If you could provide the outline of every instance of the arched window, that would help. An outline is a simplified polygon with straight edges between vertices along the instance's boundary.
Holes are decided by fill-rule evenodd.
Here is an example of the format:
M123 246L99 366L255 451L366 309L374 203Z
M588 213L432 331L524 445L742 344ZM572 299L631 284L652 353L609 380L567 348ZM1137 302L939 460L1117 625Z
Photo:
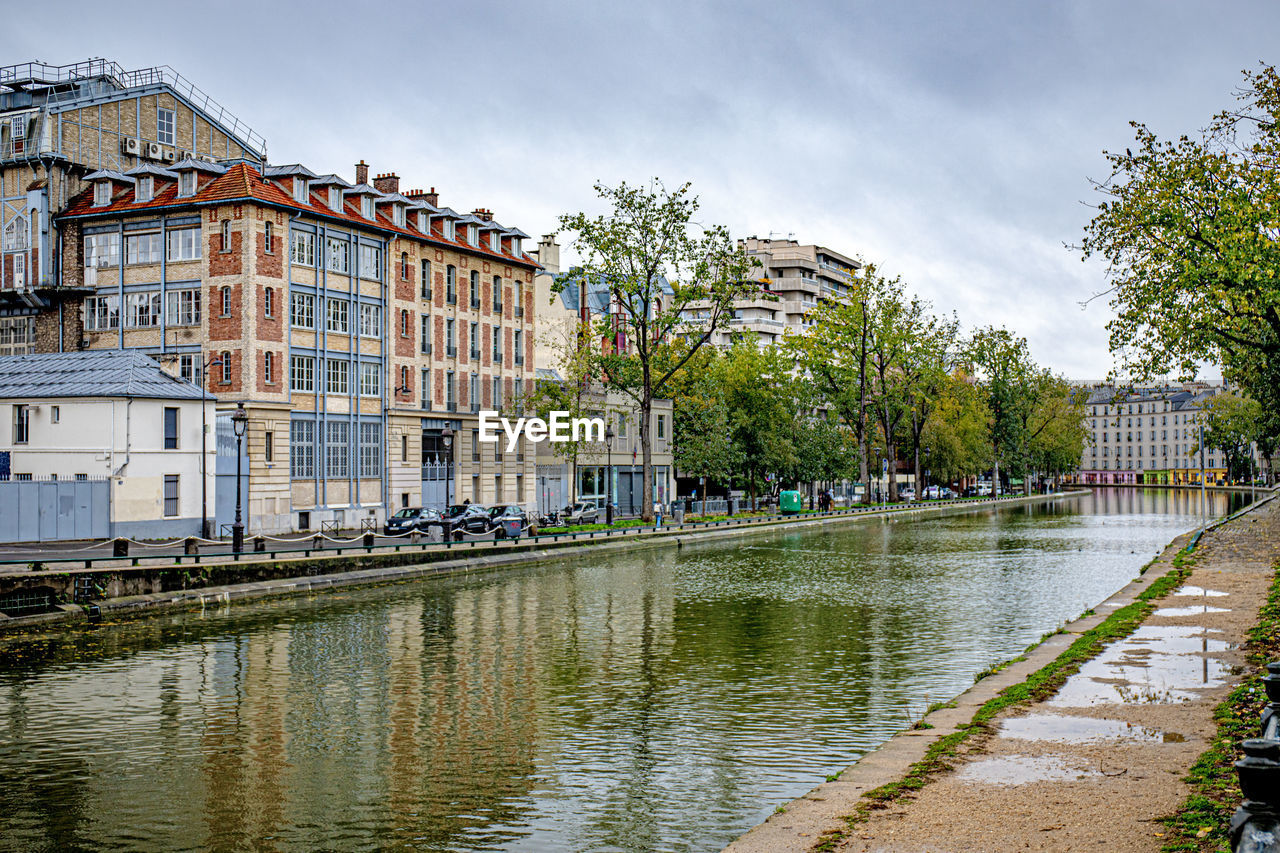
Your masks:
M400 313L400 333L402 337L410 337L409 324L409 311L402 309Z
M409 262L409 257L407 252L402 252L400 259L400 276L401 280L406 281L409 279L409 273L410 269Z
M28 237L27 218L18 215L4 228L3 245L4 251L20 251L28 248Z

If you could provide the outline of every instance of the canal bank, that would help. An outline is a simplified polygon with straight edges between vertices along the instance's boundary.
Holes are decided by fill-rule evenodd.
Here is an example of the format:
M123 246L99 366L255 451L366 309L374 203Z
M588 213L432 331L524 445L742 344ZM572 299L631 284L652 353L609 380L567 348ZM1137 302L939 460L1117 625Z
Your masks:
M640 549L689 546L792 531L813 530L859 522L930 517L1010 506L1050 503L1080 496L1080 491L984 500L900 506L877 511L823 513L791 519L778 518L687 524L605 534L551 536L507 542L485 541L446 546L360 549L356 554L310 553L303 556L245 555L241 561L213 560L199 563L140 558L135 565L0 574L0 596L10 596L43 589L58 603L48 612L11 617L0 614L0 633L108 618L125 618L164 610L202 608L274 596L304 595L342 588L417 581L422 579L470 575L591 555L603 558ZM77 589L89 586L99 592L90 605L73 602Z
M828 781L790 803L724 849L729 853L752 851L987 851L995 849L1106 850L1161 851L1168 833L1159 820L1176 812L1189 793L1184 777L1215 736L1214 710L1238 680L1246 655L1240 648L1256 621L1280 560L1280 501L1272 497L1197 537L1195 532L1176 537L1140 577L1074 621Z

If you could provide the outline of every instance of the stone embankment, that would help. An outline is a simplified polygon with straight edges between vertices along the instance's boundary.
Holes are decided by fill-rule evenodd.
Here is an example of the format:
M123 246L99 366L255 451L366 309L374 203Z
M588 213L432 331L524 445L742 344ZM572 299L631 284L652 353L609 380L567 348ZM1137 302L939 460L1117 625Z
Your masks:
M1168 833L1160 818L1174 813L1189 794L1185 775L1215 735L1214 710L1239 679L1246 653L1240 648L1257 619L1280 560L1280 499L1273 499L1200 536L1192 555L1182 553L1193 537L1178 537L1142 576L1065 629L864 758L832 780L790 804L726 848L726 853L805 851L945 851L1054 850L1160 851Z

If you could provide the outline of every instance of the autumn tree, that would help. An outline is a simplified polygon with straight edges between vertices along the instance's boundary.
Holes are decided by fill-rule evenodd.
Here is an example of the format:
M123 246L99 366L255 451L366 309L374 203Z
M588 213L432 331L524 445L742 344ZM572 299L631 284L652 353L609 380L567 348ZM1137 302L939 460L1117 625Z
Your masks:
M611 302L610 318L600 330L605 345L599 360L601 373L608 385L634 399L640 411L639 433L643 467L642 515L645 521L653 520L653 474L651 420L653 400L667 396L673 379L728 318L733 301L761 288L749 275L756 263L732 240L726 228L716 225L699 226L696 221L699 204L686 183L671 192L656 180L647 187L594 185L597 195L612 207L608 215L569 214L559 218L559 230L572 235L568 245L579 253L581 263L558 277L553 287L557 292L578 281L594 282L608 291ZM662 358L665 351L679 343L684 347L677 358Z

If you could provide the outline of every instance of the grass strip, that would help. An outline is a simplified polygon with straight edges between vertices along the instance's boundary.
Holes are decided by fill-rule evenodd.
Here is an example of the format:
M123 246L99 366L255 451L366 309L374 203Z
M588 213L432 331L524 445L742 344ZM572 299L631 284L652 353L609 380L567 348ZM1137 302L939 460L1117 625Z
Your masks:
M1208 749L1201 754L1184 779L1191 786L1191 792L1175 813L1160 820L1169 831L1161 851L1229 851L1229 821L1242 796L1233 764L1240 757L1239 744L1243 739L1260 736L1259 717L1267 702L1261 679L1266 673L1265 664L1280 657L1280 564L1276 564L1277 576L1273 581L1257 624L1250 630L1246 647L1248 668L1242 681L1215 710L1214 719L1217 727Z
M903 778L863 793L853 813L843 818L845 825L822 835L812 851L829 851L848 837L856 826L868 820L873 812L910 797L939 773L951 769L961 746L974 737L989 732L989 723L999 713L1012 706L1048 698L1086 661L1096 656L1109 643L1127 636L1140 626L1156 607L1156 601L1166 596L1180 585L1190 572L1194 561L1182 552L1174 558L1171 570L1151 583L1133 602L1115 611L1102 622L1082 633L1061 655L1017 684L1007 687L980 707L969 723L935 741L922 759L911 766Z

